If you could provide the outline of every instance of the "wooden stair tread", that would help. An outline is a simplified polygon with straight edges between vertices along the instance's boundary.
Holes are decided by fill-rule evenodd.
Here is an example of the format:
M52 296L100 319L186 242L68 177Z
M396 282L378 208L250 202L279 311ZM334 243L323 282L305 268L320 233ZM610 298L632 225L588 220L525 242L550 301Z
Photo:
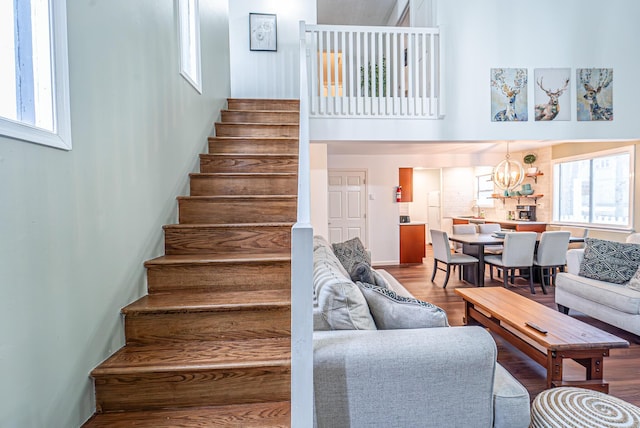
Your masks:
M291 302L289 290L272 290L242 291L231 291L221 292L217 291L201 292L171 292L157 293L146 295L122 309L122 313L127 314L153 313L162 312L166 313L171 312L200 311L215 310L220 311L224 310L255 309L270 309L290 306Z
M291 257L290 252L273 252L275 253L263 254L258 253L254 254L217 254L209 255L205 254L171 255L165 255L146 261L145 266L155 265L190 264L205 264L226 263L230 262L239 263L249 263L256 262L260 263L267 262L290 261Z
M98 377L116 374L151 372L169 372L179 370L218 370L248 367L275 366L290 366L290 338L261 338L259 339L229 340L167 343L148 345L129 345L120 349L91 372L92 377Z
M212 200L244 200L249 199L260 200L264 200L266 201L279 199L284 200L290 200L297 199L297 195L250 195L226 195L204 196L178 196L177 199L189 199Z
M124 428L137 427L160 428L198 428L228 426L251 428L263 427L268 428L281 428L290 427L290 402L270 402L266 403L254 403L209 407L199 407L184 409L155 410L127 412L114 412L96 415L83 426L83 428Z
M268 223L237 223L227 224L223 223L207 224L172 224L164 225L162 229L196 229L200 230L205 229L214 229L221 228L225 229L238 228L244 228L248 227L252 228L261 227L293 227L294 223L290 222L272 222Z
M267 123L259 122L215 122L216 125L222 125L229 126L227 125L243 127L244 126L255 126L274 127L289 126L293 126L298 127L300 123L290 122Z
M293 137L269 136L270 137L250 136L209 136L208 139L209 142L214 142L218 140L242 141L245 140L254 140L277 141L288 141L293 143L297 143L300 139Z
M298 174L294 172L255 172L235 173L237 172L229 173L226 172L222 173L214 172L216 173L190 173L189 176L192 177L204 176L205 177L209 176L212 177L260 177L264 178L273 177L294 177Z
M294 159L298 159L299 156L297 154L285 153L249 153L245 152L241 153L230 153L226 152L218 153L213 153L209 152L211 153L200 154L200 157L227 157L235 159L238 158L252 158L256 157L265 158L278 158L285 157Z

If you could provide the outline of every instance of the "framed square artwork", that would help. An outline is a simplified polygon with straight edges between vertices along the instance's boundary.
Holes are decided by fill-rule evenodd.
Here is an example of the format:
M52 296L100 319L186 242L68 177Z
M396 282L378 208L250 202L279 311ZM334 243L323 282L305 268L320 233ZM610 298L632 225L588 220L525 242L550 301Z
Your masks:
M275 14L250 13L249 19L250 35L250 51L277 51L277 18Z

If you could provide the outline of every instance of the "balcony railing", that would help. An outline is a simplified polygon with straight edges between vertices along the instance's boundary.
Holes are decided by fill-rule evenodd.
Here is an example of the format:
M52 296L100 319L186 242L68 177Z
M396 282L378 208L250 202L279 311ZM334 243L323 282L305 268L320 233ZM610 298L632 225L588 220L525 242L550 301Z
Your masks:
M441 34L439 28L381 27L334 26L305 26L310 117L385 117L438 119L443 117L441 55Z

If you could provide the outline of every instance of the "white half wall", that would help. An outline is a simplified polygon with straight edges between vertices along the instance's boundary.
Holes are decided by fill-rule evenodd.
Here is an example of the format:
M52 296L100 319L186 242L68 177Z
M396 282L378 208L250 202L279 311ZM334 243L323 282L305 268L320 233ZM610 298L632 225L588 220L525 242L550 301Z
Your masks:
M328 238L328 181L327 158L327 144L311 144L310 149L311 211L311 222L315 234Z
M316 0L229 0L229 43L231 55L231 96L235 98L299 98L299 21L303 20L309 24L316 24ZM249 46L249 13L277 14L277 51L250 51Z
M2 343L0 347L0 425L4 427L80 427L95 411L94 387L89 372L124 344L124 329L120 309L147 292L144 262L164 253L162 225L177 222L176 196L188 194L188 173L197 168L198 154L206 151L207 139L230 93L227 0L200 1L202 69L202 94L198 93L180 74L175 1L139 0L67 1L72 134L74 150L66 151L0 137L0 285L2 292L0 319Z

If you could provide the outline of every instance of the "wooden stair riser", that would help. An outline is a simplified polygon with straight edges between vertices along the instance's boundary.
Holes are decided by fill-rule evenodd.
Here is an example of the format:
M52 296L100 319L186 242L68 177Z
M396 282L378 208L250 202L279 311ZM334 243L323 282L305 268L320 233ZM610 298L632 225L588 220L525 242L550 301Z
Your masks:
M227 101L228 110L267 110L290 111L299 111L299 100L295 99L281 99L277 100L273 99L249 99L229 98Z
M232 138L210 137L208 140L209 153L214 154L250 153L261 154L269 154L273 153L298 155L298 138Z
M192 174L190 177L190 196L246 195L297 195L297 178L296 174L278 175L223 175L201 174Z
M246 173L250 172L257 173L297 173L298 167L298 159L297 155L281 155L277 156L271 155L224 155L200 154L200 172L205 173Z
M212 311L127 314L125 318L125 332L128 345L141 345L168 342L232 340L290 336L290 321L291 313L289 307L263 310L259 307L247 308L243 310L222 311L210 310Z
M215 123L215 134L219 137L274 137L297 138L299 135L299 126L291 124L245 124L223 123Z
M277 123L295 124L299 123L299 112L295 111L261 111L239 110L223 110L221 113L221 121L224 123L264 123L268 124Z
M183 197L178 199L179 211L179 223L184 224L221 224L246 223L281 222L296 222L297 204L295 199L287 198L277 198L260 200L213 198Z
M177 226L165 228L165 254L169 255L188 254L207 254L211 255L228 253L237 254L266 254L275 252L286 252L290 250L291 242L291 226L287 224L282 226L253 226L231 227L215 227L205 226L183 227Z
M286 401L290 399L290 368L282 366L246 367L239 366L235 368L196 370L188 367L182 370L172 370L156 372L136 372L129 369L120 374L95 377L96 408L98 413L114 411L128 411L222 405L276 401Z
M290 289L291 267L290 261L270 261L268 262L238 263L230 262L210 264L153 264L147 263L147 277L149 293L172 291L240 291L282 289Z

